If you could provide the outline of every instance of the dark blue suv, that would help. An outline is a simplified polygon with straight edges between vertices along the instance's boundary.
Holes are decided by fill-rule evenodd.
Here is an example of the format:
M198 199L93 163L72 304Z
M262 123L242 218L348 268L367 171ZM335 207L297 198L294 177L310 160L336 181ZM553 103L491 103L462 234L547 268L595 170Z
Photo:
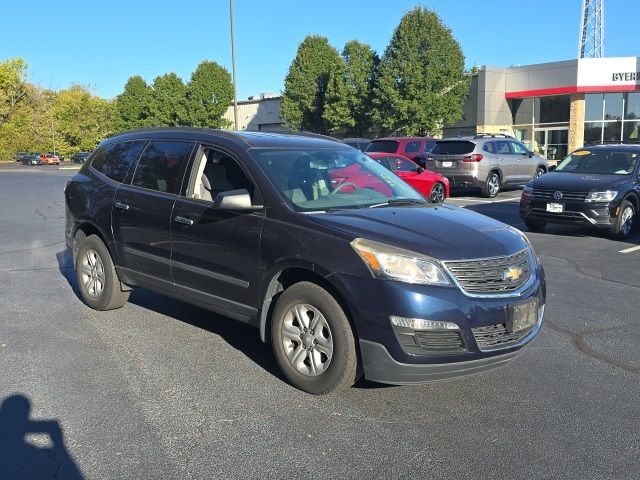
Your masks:
M339 142L314 136L167 128L133 131L104 140L65 188L67 214L66 241L73 254L79 289L86 304L100 311L122 307L133 287L148 288L258 327L262 340L271 342L277 362L290 382L307 393L324 394L351 386L362 374L370 380L396 384L420 383L467 375L506 364L534 338L542 325L545 305L545 275L529 241L520 231L489 218L454 206L429 203L407 184L366 155ZM367 188L358 188L365 177Z

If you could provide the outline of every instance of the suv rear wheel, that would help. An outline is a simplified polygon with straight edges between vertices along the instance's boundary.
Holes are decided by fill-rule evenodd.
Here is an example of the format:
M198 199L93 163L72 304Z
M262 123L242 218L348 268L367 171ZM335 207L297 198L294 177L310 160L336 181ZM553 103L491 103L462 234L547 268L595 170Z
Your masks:
M623 239L628 237L631 231L635 214L636 213L633 205L630 201L625 200L621 203L620 212L616 219L611 231L613 236Z
M77 282L84 302L94 309L103 311L120 308L128 301L129 291L122 291L120 282L110 255L102 240L96 235L90 235L82 240L78 249L75 266Z
M481 189L482 195L488 198L493 198L497 195L500 190L500 177L497 172L491 172L488 176L486 180L485 184Z
M283 373L292 384L303 391L316 395L332 393L348 388L356 381L358 374L358 361L354 336L350 324L344 311L334 297L320 286L310 282L299 282L289 287L280 295L274 308L271 326L271 338L275 357Z

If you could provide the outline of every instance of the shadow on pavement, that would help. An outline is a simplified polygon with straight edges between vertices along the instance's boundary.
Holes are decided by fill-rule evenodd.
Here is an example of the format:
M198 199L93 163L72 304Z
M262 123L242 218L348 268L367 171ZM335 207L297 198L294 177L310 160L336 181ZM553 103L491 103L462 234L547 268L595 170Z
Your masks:
M57 478L62 479L74 480L83 478L78 467L64 445L62 428L57 420L30 420L31 403L24 395L13 395L5 399L0 406L0 477L8 479L25 480L33 480Z

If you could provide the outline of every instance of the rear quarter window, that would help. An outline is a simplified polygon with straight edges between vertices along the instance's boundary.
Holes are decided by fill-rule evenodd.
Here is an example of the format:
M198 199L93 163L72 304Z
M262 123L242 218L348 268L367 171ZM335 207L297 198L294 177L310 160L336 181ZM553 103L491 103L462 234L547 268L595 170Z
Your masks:
M109 178L119 183L123 182L131 166L136 160L142 151L146 142L145 140L135 141L123 142L105 146L99 149L94 156L91 165L97 171Z
M373 152L392 153L396 153L398 146L398 142L391 140L382 140L378 141L373 141L366 147L366 152Z

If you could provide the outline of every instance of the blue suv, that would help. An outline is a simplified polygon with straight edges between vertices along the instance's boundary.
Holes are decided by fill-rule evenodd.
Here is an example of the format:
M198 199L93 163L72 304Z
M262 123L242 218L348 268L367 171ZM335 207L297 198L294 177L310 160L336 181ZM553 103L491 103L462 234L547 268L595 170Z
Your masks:
M545 303L544 271L527 238L519 230L462 208L430 203L398 177L359 151L325 137L175 128L132 131L104 140L66 187L66 244L72 251L79 289L86 304L99 311L122 307L134 287L148 288L255 326L262 340L271 343L277 363L292 384L311 394L325 394L349 387L362 375L373 381L396 384L422 383L467 375L506 364L534 338L542 326ZM357 187L363 176L367 176L367 188Z

